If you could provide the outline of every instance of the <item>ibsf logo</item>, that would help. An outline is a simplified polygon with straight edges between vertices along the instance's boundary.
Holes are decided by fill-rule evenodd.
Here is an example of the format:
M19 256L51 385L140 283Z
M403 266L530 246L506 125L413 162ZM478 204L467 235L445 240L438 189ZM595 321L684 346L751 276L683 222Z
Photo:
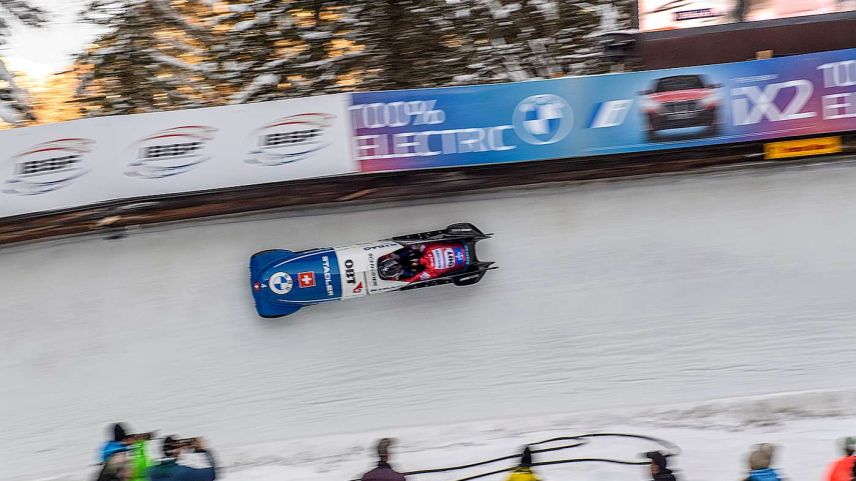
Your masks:
M256 147L249 152L249 157L246 162L253 165L274 166L286 164L302 160L310 157L331 144L330 131L336 116L331 114L321 113L305 113L281 118L255 131Z
M127 176L153 179L173 176L187 172L211 158L206 148L209 142L214 139L217 129L209 126L181 126L156 132L138 141L130 148L135 151L136 158L128 163Z
M4 183L3 191L10 194L29 195L41 194L62 188L89 171L86 165L87 154L91 152L94 141L89 139L75 138L66 138L40 143L8 159L4 167L11 167L11 174Z
M542 94L529 97L520 102L513 113L513 123L515 131L522 140L532 145L544 145L556 143L564 139L570 132L573 126L573 111L566 101L560 96L549 94Z

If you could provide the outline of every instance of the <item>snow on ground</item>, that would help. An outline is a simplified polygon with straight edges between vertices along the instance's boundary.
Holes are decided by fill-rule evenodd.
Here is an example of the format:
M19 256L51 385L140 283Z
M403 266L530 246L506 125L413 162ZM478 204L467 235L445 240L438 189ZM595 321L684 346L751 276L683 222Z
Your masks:
M817 391L730 399L641 410L615 410L501 420L431 427L421 427L293 441L228 451L224 455L234 463L227 476L230 481L271 481L278 478L296 481L343 481L355 478L372 463L372 443L380 437L393 436L401 442L395 454L394 464L403 471L467 464L517 453L523 445L557 437L595 433L629 433L659 438L676 444L682 451L672 463L682 474L681 479L691 481L738 481L745 472L746 457L753 443L770 442L780 446L776 464L793 481L820 480L830 460L841 455L837 442L845 436L856 434L856 391ZM545 466L537 469L546 481L628 481L649 479L645 468L601 463L580 463ZM643 452L663 448L654 442L607 437L593 439L584 447L537 455L540 461L593 457L640 462ZM411 481L450 481L512 465L507 462L485 467L447 473L412 476ZM501 481L505 476L495 475L481 479Z
M856 394L855 390L805 392L720 400L696 404L671 405L653 409L596 411L434 426L413 427L308 438L238 447L212 446L222 466L221 479L228 481L345 481L357 478L374 463L373 445L380 437L394 437L397 441L393 454L393 465L403 472L468 464L518 453L522 446L557 437L599 433L621 433L642 435L662 439L680 447L680 454L669 462L683 481L737 481L745 475L746 456L753 444L769 441L778 447L775 465L792 481L820 481L828 463L840 455L838 443L844 436L856 434ZM536 455L536 462L575 458L604 458L632 462L643 461L642 453L664 447L656 442L616 437L591 438L581 447ZM538 467L537 471L545 481L645 481L646 467L587 462ZM465 470L410 476L410 481L450 481L511 466L513 460ZM88 470L56 477L46 477L43 481L74 481L87 479L94 471ZM489 481L503 481L503 474L482 478ZM188 457L182 462L194 466L200 460Z

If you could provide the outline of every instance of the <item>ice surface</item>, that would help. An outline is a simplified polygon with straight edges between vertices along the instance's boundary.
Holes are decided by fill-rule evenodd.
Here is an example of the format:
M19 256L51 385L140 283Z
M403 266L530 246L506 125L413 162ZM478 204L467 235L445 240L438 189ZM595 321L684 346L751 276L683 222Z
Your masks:
M359 432L424 425L603 409L615 410L775 392L849 387L854 363L856 246L856 165L844 165L733 174L678 177L465 197L428 204L322 210L147 229L115 242L94 237L0 250L0 404L1 478L32 479L36 473L79 472L92 462L107 423L125 419L135 428L206 436L235 464L242 446L343 432ZM439 287L308 308L292 318L265 320L256 318L249 293L247 263L251 253L270 248L298 249L362 241L439 227L463 219L497 235L479 245L481 256L502 266L472 288ZM692 416L666 409L675 436L696 442L700 453L686 463L712 463L704 479L734 481L746 444L776 436L765 423L749 423L750 434L729 446L732 426L712 421L721 431L705 431L679 424ZM263 462L236 479L263 479L267 472L281 479L341 480L365 467L366 435L335 437L345 444L329 449L359 453L321 477L315 462L304 469ZM627 425L646 434L660 432L635 420L567 425L573 432ZM451 428L428 437L411 451L470 436ZM794 424L789 436L799 442L818 435L811 419ZM497 451L531 439L504 431ZM302 457L301 442L280 445L279 456ZM816 426L829 436L842 419L824 417ZM483 458L494 447L459 453L462 459ZM405 461L412 470L436 459L416 456ZM801 472L813 475L819 467L796 465L791 476ZM822 442L811 449L830 457L834 449ZM329 438L304 452L325 451Z

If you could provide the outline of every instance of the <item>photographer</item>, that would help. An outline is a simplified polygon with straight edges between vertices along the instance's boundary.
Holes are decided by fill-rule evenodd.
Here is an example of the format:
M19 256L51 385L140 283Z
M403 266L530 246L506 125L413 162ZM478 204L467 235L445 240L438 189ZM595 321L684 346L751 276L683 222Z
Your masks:
M211 453L206 449L202 438L178 439L173 436L167 436L163 441L163 453L165 457L148 469L148 477L150 481L212 481L216 479L216 463ZM190 450L194 452L204 454L207 458L210 467L204 468L194 468L178 464L178 458L184 450Z
M152 439L154 433L129 434L130 429L124 423L117 423L111 426L112 439L103 445L101 452L102 469L98 479L118 479L130 481L147 481L146 471L150 462L146 453L148 441Z

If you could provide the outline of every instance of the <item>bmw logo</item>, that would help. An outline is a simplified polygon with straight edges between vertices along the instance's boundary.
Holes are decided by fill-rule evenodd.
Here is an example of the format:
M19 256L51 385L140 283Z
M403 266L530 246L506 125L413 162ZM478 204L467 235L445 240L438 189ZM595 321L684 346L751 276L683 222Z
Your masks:
M277 294L282 295L289 293L292 289L293 285L293 279L288 273L282 272L277 272L271 276L268 283L271 291Z
M544 145L556 143L564 139L570 132L573 126L573 111L565 99L559 96L551 94L543 94L528 97L518 104L513 115L513 123L515 131L522 140L532 145Z

